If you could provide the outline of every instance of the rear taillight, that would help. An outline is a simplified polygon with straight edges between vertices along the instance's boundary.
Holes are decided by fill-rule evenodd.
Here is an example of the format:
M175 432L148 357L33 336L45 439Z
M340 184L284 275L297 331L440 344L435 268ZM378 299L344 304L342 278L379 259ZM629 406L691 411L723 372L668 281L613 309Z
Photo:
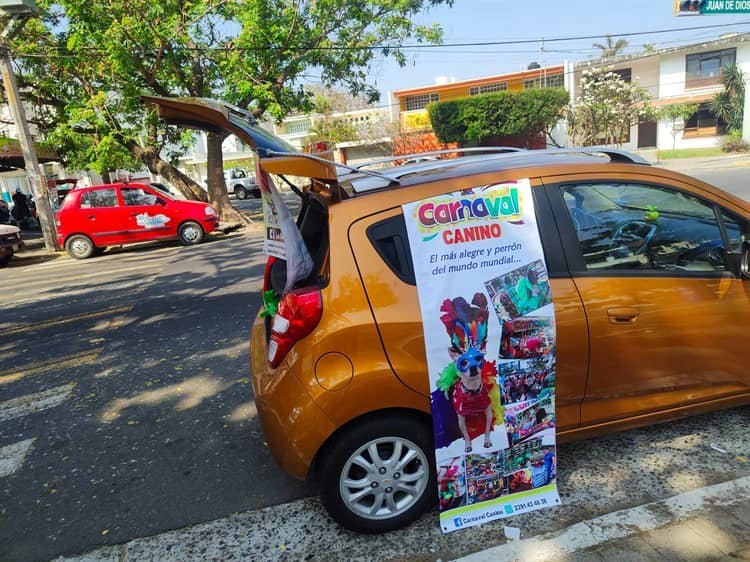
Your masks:
M268 345L268 364L274 368L278 366L296 342L307 336L318 324L322 315L322 294L317 288L304 288L292 291L283 296L280 301L277 312L272 321L271 328L271 335Z

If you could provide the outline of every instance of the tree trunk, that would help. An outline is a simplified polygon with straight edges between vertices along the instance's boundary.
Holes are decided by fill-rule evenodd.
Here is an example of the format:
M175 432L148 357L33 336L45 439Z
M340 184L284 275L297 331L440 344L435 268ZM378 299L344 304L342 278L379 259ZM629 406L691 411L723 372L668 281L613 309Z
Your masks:
M222 143L225 137L224 135L208 132L207 137L207 170L208 200L215 207L222 222L228 223L250 224L252 221L232 206L229 198L223 171L223 162Z
M157 150L151 146L143 147L134 141L129 141L126 146L147 166L151 173L160 175L183 194L188 199L207 202L208 198L206 193L198 184L175 167L161 158Z

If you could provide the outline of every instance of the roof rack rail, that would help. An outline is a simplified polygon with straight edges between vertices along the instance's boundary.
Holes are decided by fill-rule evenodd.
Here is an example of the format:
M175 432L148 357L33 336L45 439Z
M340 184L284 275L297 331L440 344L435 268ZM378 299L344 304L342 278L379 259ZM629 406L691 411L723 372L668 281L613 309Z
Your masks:
M543 151L537 151L540 153L582 154L594 156L602 154L609 157L611 162L622 163L629 163L649 166L652 164L640 156L620 149L616 149L596 147L571 147L569 148L559 148L547 149Z
M399 156L386 157L364 163L358 166L354 167L354 170L366 173L362 168L401 160L407 160L413 158L419 158L459 153L497 153L524 152L528 150L515 147L495 146L487 147L474 147L447 149L401 155Z
M312 154L300 152L298 153L294 153L264 149L263 152L266 156L276 156L295 157L307 159L326 164L326 165L344 169L354 173L358 172L366 175L383 179L388 181L390 185L401 185L398 179L389 177L383 174L369 170L358 170L357 168L344 164L332 161L328 159L316 156Z

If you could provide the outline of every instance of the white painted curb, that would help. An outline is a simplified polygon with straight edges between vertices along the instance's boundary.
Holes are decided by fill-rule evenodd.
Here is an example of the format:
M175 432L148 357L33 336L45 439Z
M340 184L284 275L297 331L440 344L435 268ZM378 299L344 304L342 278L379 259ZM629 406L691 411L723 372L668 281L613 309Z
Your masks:
M636 507L606 514L571 526L561 531L543 534L516 542L510 542L459 558L454 562L512 562L520 560L527 562L561 559L574 553L611 541L650 531L695 516L705 510L729 505L747 500L750 496L750 476L698 489L665 499Z

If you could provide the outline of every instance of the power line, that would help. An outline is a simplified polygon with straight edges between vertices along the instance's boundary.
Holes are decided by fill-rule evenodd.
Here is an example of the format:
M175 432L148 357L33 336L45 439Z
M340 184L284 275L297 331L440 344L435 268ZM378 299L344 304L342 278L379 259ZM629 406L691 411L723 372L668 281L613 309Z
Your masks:
M609 34L588 35L530 39L453 43L440 43L393 45L388 44L356 46L333 45L314 47L301 46L296 48L286 48L287 51L309 50L326 51L346 51L396 49L403 51L420 51L426 49L439 49L465 47L482 47L508 45L516 45L559 42L598 39L606 36L629 37L688 31L700 31L710 29L724 28L750 24L750 20L726 24L719 24L667 29ZM193 47L177 46L169 49L174 52L227 52L274 51L273 47ZM14 53L15 58L36 58L46 56L73 58L72 55L50 55L46 53ZM104 53L108 51L100 47L86 47L81 50L96 53ZM154 49L141 51L142 55L164 52ZM51 47L57 50L67 50L67 47Z

